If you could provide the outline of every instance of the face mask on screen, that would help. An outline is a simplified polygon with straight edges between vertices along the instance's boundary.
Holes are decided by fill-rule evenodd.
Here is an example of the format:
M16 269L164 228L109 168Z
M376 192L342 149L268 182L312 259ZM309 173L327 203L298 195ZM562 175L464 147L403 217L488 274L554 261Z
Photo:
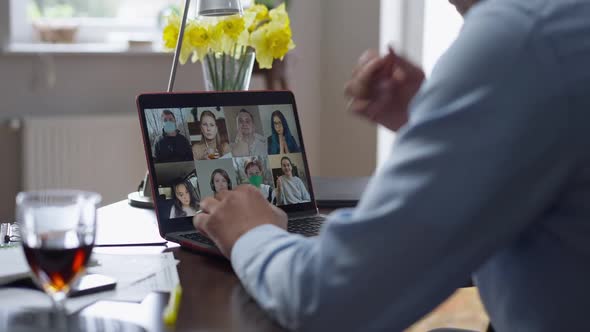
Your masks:
M166 133L170 134L175 132L176 130L176 126L175 122L166 121L168 122L164 122L164 124L163 128Z

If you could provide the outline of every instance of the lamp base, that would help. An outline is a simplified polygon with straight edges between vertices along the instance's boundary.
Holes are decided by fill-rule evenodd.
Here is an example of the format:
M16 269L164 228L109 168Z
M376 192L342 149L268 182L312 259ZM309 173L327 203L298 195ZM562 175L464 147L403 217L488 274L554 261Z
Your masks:
M127 195L129 205L139 208L153 209L154 205L153 201L151 197L145 196L140 192L132 192Z
M128 194L128 202L131 206L139 208L154 209L154 202L151 196L152 190L148 172L146 172L144 179L138 191L132 192Z

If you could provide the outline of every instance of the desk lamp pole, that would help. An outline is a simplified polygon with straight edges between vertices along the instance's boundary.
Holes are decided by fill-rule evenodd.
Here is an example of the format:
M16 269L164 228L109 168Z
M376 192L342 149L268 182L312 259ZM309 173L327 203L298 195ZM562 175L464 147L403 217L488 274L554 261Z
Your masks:
M128 195L128 201L130 205L143 208L153 208L153 204L151 183L148 170L145 175L144 179L138 192L133 192ZM185 4L176 47L174 54L172 66L170 73L167 91L169 93L173 92L173 91L180 53L182 47L184 32L189 10L190 0L186 0Z
M241 14L242 10L241 5L239 0L220 1L218 0L199 0L199 15L210 16L222 16L236 14ZM185 0L185 4L176 47L174 54L167 91L169 94L173 91L180 53L182 47L185 28L190 4L191 0ZM152 189L148 171L145 176L139 192L133 192L128 195L128 201L130 205L143 208L153 208Z
M183 15L176 47L174 55L173 62L170 74L167 92L170 93L173 91L178 63L183 41L184 32L188 14L190 2L192 0L186 0L185 3Z

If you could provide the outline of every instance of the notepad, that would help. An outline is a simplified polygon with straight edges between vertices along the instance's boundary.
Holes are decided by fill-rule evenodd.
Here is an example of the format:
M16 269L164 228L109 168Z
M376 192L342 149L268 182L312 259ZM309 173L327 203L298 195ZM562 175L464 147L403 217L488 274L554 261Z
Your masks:
M29 276L30 270L21 246L10 246L6 247L0 247L0 264L2 265L0 269L0 285L6 284Z

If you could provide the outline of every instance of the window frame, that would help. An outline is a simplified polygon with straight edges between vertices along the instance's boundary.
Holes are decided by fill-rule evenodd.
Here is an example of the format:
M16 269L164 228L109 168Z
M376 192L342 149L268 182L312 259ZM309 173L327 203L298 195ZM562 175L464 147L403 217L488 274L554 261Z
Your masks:
M115 18L68 18L61 21L78 25L79 29L76 44L89 43L116 43L116 40L110 40L109 36L119 33L124 34L140 35L144 37L151 36L157 43L160 32L159 27L150 19L139 19L122 21ZM3 17L0 13L0 22L9 22L8 32L4 31L0 25L0 38L4 37L2 45L4 49L11 44L33 44L40 43L37 38L32 24L28 21L27 14L27 5L28 1L18 0L8 0L3 3L4 6L8 6L8 10L2 10L1 13L10 13L9 17Z
M401 0L397 1L385 0L381 0L380 35L380 49L383 54L392 42L396 51L408 57L417 65L421 65L422 61L424 30L425 4L424 0ZM395 139L395 133L379 125L377 133L377 168L380 168L388 159L391 152L391 147Z

